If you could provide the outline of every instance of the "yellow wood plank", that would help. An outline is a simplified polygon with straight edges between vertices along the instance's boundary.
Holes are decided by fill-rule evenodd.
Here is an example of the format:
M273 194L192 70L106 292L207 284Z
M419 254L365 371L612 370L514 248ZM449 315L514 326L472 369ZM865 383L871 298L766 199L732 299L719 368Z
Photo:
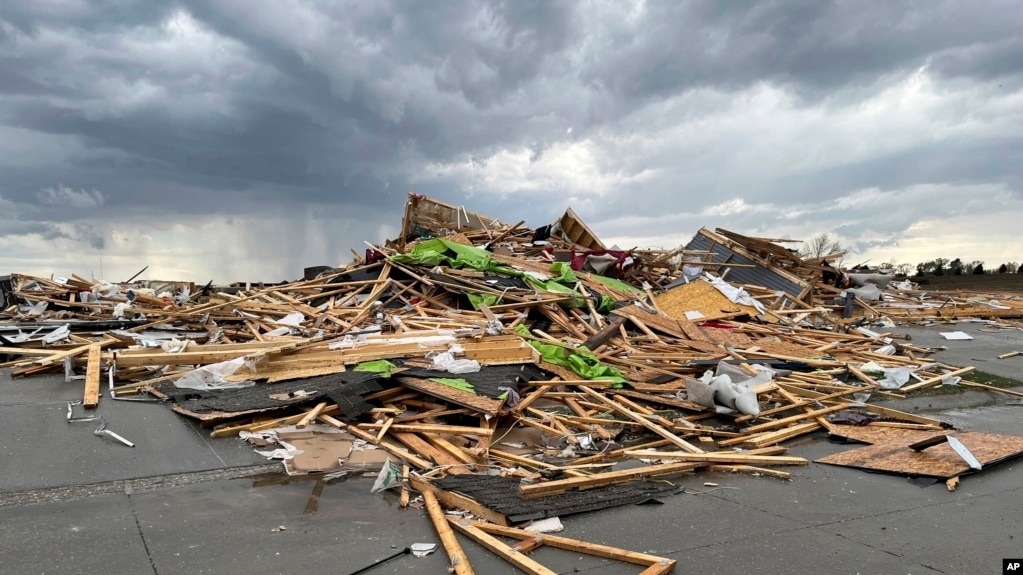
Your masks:
M93 408L98 407L100 391L101 361L101 347L98 345L94 345L88 348L88 359L83 402L83 406L87 408Z

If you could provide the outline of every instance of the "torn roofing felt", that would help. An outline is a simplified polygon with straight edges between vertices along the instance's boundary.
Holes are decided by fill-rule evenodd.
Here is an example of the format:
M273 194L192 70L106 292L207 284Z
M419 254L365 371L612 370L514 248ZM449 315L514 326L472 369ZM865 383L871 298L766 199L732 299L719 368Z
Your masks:
M320 402L327 398L358 398L347 403L356 405L367 404L358 396L383 390L378 381L379 373L350 371L329 375L270 384L259 384L241 389L209 391L183 390L175 387L171 381L158 384L156 390L167 396L191 413L230 412L241 412L257 410L282 409L291 406ZM358 415L349 415L346 411L345 416L354 417Z
M466 381L472 385L476 394L494 398L500 398L507 390L502 388L511 388L517 392L519 383L549 379L549 374L532 364L513 364L496 366L482 366L479 372L458 374L454 376L448 372L434 370L413 368L402 371L399 375L428 379L457 377Z
M639 482L612 485L579 491L569 491L556 495L524 500L519 494L520 478L483 475L451 475L434 482L439 488L460 493L475 500L490 509L506 516L510 522L516 523L556 516L564 516L643 502L655 498L672 494L677 488L663 483Z

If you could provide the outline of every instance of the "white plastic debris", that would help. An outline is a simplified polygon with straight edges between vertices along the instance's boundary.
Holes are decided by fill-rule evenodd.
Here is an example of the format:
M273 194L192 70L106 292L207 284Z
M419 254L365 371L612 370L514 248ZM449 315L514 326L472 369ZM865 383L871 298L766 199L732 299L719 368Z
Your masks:
M455 359L453 353L449 351L432 355L433 362L432 369L440 371L444 371L454 374L476 373L481 370L481 366L478 361L465 359Z
M726 281L713 275L709 272L705 272L703 277L714 287L731 301L738 304L754 307L761 314L766 312L762 303L755 299L747 292L744 289L733 286Z
M117 319L124 319L131 307L131 304L126 302L122 302L115 305L113 312L113 317Z
M190 340L171 339L160 342L158 345L165 353L179 353L187 350L189 346L194 343Z
M301 327L301 323L305 320L305 316L300 312L294 312L280 319L273 322L278 325L293 327Z
M433 552L438 548L437 544L429 543L413 543L410 547L411 552L415 557L420 558L425 557Z
M202 390L238 389L255 385L254 381L227 382L226 377L231 376L244 366L248 367L252 373L256 371L250 360L243 357L214 364L203 366L192 371L175 381L174 385L179 388Z
M46 344L51 345L68 339L70 335L70 331L69 326L66 324L57 328L51 332L42 337L42 341Z
M378 475L371 489L371 493L377 493L401 485L401 471L400 466L389 458L387 458Z
M523 529L526 531L541 533L556 533L564 530L564 526L558 517L545 518L545 519L533 521Z

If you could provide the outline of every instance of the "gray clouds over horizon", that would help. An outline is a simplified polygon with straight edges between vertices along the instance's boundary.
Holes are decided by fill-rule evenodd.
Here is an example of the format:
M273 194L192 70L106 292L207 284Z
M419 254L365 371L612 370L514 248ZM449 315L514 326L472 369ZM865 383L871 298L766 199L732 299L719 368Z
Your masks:
M1023 247L1008 215L1023 208L1023 6L1011 1L955 2L386 2L246 1L110 2L42 1L0 4L0 272L87 273L103 258L105 268L125 276L148 264L154 277L276 280L299 275L303 266L346 261L350 250L397 233L406 191L415 190L506 220L541 225L572 205L604 239L630 245L672 245L687 239L701 226L720 226L751 234L804 238L833 230L863 256L912 262L938 257L1023 259Z

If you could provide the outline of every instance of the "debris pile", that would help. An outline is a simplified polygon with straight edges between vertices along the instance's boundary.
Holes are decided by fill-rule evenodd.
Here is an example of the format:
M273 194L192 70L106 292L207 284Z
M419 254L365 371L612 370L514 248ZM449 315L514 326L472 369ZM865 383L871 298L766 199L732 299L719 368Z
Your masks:
M710 470L789 479L784 467L809 463L787 454L786 441L821 431L871 444L821 461L947 479L952 490L959 476L1023 452L1019 438L956 432L942 421L871 404L937 385L980 385L964 380L974 368L944 365L927 359L931 352L894 331L895 322L1023 316L1023 298L1009 294L934 293L873 273L846 273L829 266L829 257L807 260L775 240L701 228L690 243L675 250L637 250L606 246L571 209L549 226L510 224L429 198L409 195L400 237L369 249L349 264L291 283L225 290L182 283L153 285L11 275L0 314L0 356L15 378L61 370L85 380L83 407L96 407L104 382L112 400L166 400L174 411L212 428L212 436L242 436L270 456L284 459L288 473L342 473L349 469L384 466L382 487L401 486L403 505L418 490L442 534L447 522L432 509L441 504L502 526L641 501L673 491L664 484L633 481ZM491 532L518 538L514 531L452 518L451 526L481 541ZM660 558L632 554L639 564L664 566ZM99 432L130 444L104 427Z

